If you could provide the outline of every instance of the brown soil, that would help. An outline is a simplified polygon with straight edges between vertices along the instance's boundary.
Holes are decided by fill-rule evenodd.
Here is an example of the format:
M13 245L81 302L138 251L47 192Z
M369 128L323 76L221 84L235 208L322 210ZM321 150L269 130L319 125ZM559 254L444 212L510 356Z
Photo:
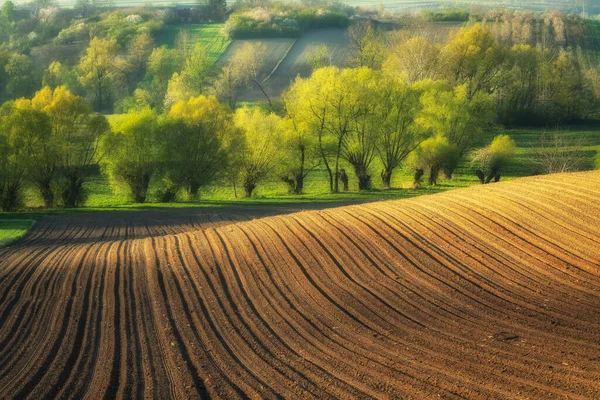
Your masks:
M286 215L294 208L263 207L132 212L46 217L24 241L0 251L0 398L9 398L383 398L511 399L600 398L600 171L530 178L405 200L307 211Z

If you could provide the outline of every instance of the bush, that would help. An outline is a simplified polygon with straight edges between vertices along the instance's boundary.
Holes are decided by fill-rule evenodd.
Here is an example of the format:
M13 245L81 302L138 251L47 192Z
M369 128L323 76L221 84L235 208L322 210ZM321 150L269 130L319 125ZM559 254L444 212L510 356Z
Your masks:
M438 136L425 140L411 155L409 163L416 171L422 170L430 175L428 180L430 185L436 185L440 171L441 171L449 165L455 165L460 157L455 146L451 145L445 137L438 135ZM419 183L415 181L415 186Z
M514 157L516 152L516 143L507 135L497 135L491 144L474 152L472 163L478 168L476 173L479 178L481 183L489 183L493 178L496 183L500 180L500 173L511 161Z

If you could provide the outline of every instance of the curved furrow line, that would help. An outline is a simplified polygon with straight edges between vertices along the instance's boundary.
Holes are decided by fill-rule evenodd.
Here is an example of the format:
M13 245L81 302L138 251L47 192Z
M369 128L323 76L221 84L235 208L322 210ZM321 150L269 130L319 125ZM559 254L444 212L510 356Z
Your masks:
M79 247L75 245L66 245L55 250L56 256L47 258L55 259L55 262L43 270L31 288L29 294L21 304L17 304L12 312L12 318L9 316L2 326L2 330L6 330L6 335L1 335L5 338L0 342L0 365L6 365L5 371L0 371L0 378L6 375L12 368L13 363L19 361L15 354L22 349L21 344L33 337L37 337L42 330L42 336L46 335L45 329L51 316L54 304L52 300L56 295L56 286L65 273L64 263ZM29 310L27 317L23 314ZM10 330L8 328L12 322Z
M597 224L600 220L599 215L585 213L585 208L589 207L590 201L595 201L595 196L586 196L573 190L565 190L565 188L561 188L561 195L557 197L557 191L555 187L538 183L534 185L520 186L519 191L509 190L503 185L494 189L498 192L508 194L513 196L517 195L527 201L532 201L546 209L555 216L566 214L571 215L573 213L588 221L590 220ZM560 206L558 207L547 207L548 203ZM538 199L546 199L542 202ZM588 225L584 223L584 228ZM560 210L560 213L555 211Z
M305 275L309 280L311 285L335 307L349 318L352 323L346 322L342 322L344 318L337 317L337 325L347 326L350 331L355 332L360 328L353 324L357 322L362 326L366 328L368 333L360 335L363 338L376 337L382 340L388 340L391 342L387 346L379 345L384 349L381 354L386 354L387 357L393 357L390 353L390 346L396 346L400 345L404 348L409 349L416 349L420 352L418 356L412 358L422 364L421 357L437 356L438 354L432 352L425 347L421 346L413 341L417 338L416 334L411 336L411 341L406 341L404 335L396 332L397 328L377 329L377 326L370 326L361 321L359 318L362 314L349 312L344 306L348 306L348 302L337 302L317 283L326 273L322 274L315 272L315 276ZM303 273L308 274L308 271L319 265L304 261L307 255L312 253L313 249L303 248L307 251L300 253L296 253L291 249L307 246L306 240L302 240L297 246L290 245L286 243L291 237L287 236L285 241L280 234L281 227L273 232L280 240L289 253L294 259L296 264L302 267ZM429 371L428 377L434 372L441 375L445 375L445 371L435 366L441 361L437 360L436 363L427 366L419 365ZM398 359L391 358L391 362L398 362ZM390 335L394 335L394 339L389 339ZM297 237L297 233L293 233L293 237ZM302 265L306 262L306 266Z
M421 216L422 214L423 216L422 211L419 212ZM439 228L441 229L441 225ZM523 259L520 260L523 261ZM479 269L482 270L484 269ZM408 214L407 213L407 215L408 215ZM464 226L464 225L463 224L463 226ZM505 265L506 265L506 264L505 263ZM560 297L560 296L559 295L559 297Z
M292 355L286 355L286 358L296 363L306 364L298 350L292 348L296 339L287 341L284 339L290 336L295 337L298 332L294 327L291 332L289 330L281 332L284 327L288 327L285 317L269 324L266 319L270 317L274 317L273 312L279 316L282 316L272 301L266 294L270 292L269 286L265 286L259 276L257 270L270 268L271 266L262 262L265 260L257 259L255 263L251 264L248 261L255 256L256 247L251 241L248 247L249 237L245 235L241 236L231 234L232 230L240 227L232 226L228 229L228 237L238 239L238 245L231 247L242 253L239 262L243 261L246 265L246 269L240 264L240 271L249 271L253 278L246 280L246 284L249 288L248 293L248 297L252 297L256 303L261 304L267 303L268 305L260 308L267 308L262 314L261 318L272 336L282 343L285 351L292 353ZM317 367L318 375L326 378L332 376L315 363L310 362L306 369L313 377L303 377L309 383L315 378L312 372L313 367ZM407 396L402 392L398 392L391 385L385 391L392 396ZM353 390L371 391L375 388L368 389L367 387L357 388L353 386ZM322 398L322 394L318 392L315 394L317 398ZM254 265L259 265L259 268L255 268ZM383 388L383 382L379 385Z
M459 248L476 249L475 255L483 261L482 273L490 276L489 280L499 279L503 281L510 287L530 293L538 293L550 284L556 282L556 275L540 270L521 250L514 246L514 242L509 242L502 244L497 243L503 240L490 234L485 230L463 223L459 225L450 219L445 220L442 224L438 218L438 214L426 205L422 205L418 210L408 205L407 209L421 214L425 218L420 221L421 225L428 228L430 233L434 238L439 231L439 237L446 242L462 244ZM575 282L568 282L568 288L559 292L566 295L571 293L568 289L580 291L597 296L592 290ZM504 274L492 265L503 265L507 268ZM404 213L405 217L411 219L410 213Z
M492 197L495 201L499 198L504 200L513 207L517 206L521 208L520 217L526 221L531 219L549 221L554 225L564 231L576 236L578 240L584 240L596 245L600 245L600 241L597 236L597 232L594 227L600 225L598 221L594 222L594 218L585 215L577 216L577 213L571 211L566 215L567 208L561 207L561 212L551 212L557 208L555 203L551 209L545 202L539 200L540 196L538 193L536 196L524 197L516 193L506 194L504 191L494 190L494 196L482 195L479 197L483 200ZM556 192L553 196L556 197Z
M445 243L446 248L458 253L457 257L468 252L468 258L470 259L475 256L496 262L486 266L486 262L482 259L479 267L473 267L472 269L478 271L479 277L484 281L491 285L496 286L509 294L514 293L514 299L524 296L518 293L518 289L527 287L524 284L530 277L525 268L522 268L524 272L517 272L515 268L520 268L504 257L499 256L505 260L502 262L492 254L495 247L499 252L500 248L492 241L483 241L480 255L472 250L477 248L479 244L473 243L463 247L455 245L455 241L462 242L469 237L469 224L461 224L461 229L458 229L457 233L451 234L453 241L439 233L449 230L445 227L452 225L451 221L445 219L443 223L436 222L437 228L429 231L429 235L434 237L429 241ZM512 281L503 274L499 274L497 270L492 267L498 263L505 266L504 272L516 271L518 277ZM540 288L535 286L543 282L533 279L533 286L526 290L533 293L539 293ZM506 249L512 249L516 250L510 241L506 241L504 245ZM486 232L479 232L476 237L482 240L486 236ZM552 282L555 280L549 278L548 274L540 274L545 277L544 282ZM418 212L426 214L426 205L424 205L418 209ZM519 264L528 264L527 258L519 258ZM419 227L428 225L429 221L423 221ZM493 275L488 278L483 278L487 272ZM409 220L412 218L408 213L403 216ZM502 283L505 279L509 279L506 283Z
M336 364L332 369L338 374L346 370L346 360L353 360L360 365L370 369L379 371L386 376L394 376L390 369L395 367L402 374L395 379L403 380L407 379L414 391L421 387L422 392L429 395L433 393L443 393L446 397L450 396L450 392L446 391L441 392L426 383L428 376L415 371L409 375L404 369L414 368L414 361L408 361L404 358L395 358L383 357L377 351L382 349L381 354L389 356L379 341L379 335L369 343L364 342L369 337L357 337L353 329L341 329L347 325L343 320L331 314L329 308L324 305L319 292L315 290L318 294L312 295L306 288L311 285L307 279L302 280L303 273L299 272L300 278L293 269L286 271L285 277L281 277L278 270L283 265L288 267L295 266L302 270L302 265L297 264L292 254L279 252L275 254L269 249L279 249L282 243L272 239L267 242L273 244L269 246L260 245L262 250L268 259L275 258L273 271L269 275L271 279L278 277L276 285L285 288L287 293L280 292L284 302L288 303L298 317L305 321L308 325L303 331L309 332L316 331L313 335L318 341L314 345L324 352L328 365L337 359ZM266 238L270 236L267 231L261 230L261 241L257 241L257 245ZM289 316L290 323L299 322L295 317ZM395 342L393 346L403 346L408 343ZM293 275L294 283L287 283ZM293 294L300 290L303 296ZM251 228L256 228L258 224L252 224ZM415 355L412 359L418 359L419 355ZM298 248L291 244L289 248ZM239 226L242 230L246 226ZM301 311L305 309L310 311Z
M181 234L181 240L176 235L175 239L177 256L186 279L182 279L182 284L188 286L194 294L189 302L197 304L202 314L200 318L194 310L187 310L191 315L187 318L192 322L193 332L197 344L201 349L202 358L201 363L207 370L205 375L211 377L210 382L212 392L217 392L217 396L220 398L236 396L241 398L244 392L229 376L225 370L221 367L207 346L207 343L214 343L225 344L225 340L210 315L209 309L206 301L207 293L201 294L200 283L198 283L195 275L200 271L204 275L205 281L208 281L203 265L194 251L190 235L186 232ZM219 385L217 379L224 380L227 388L222 387L223 383ZM231 356L231 349L227 346L226 352ZM188 254L192 257L193 262L188 261ZM208 324L208 330L204 328L204 324ZM189 294L189 288L184 291ZM192 269L192 265L198 268ZM211 367L205 367L206 363ZM211 293L214 295L214 288ZM189 250L184 253L184 249ZM208 332L212 332L211 336Z
M423 250L423 252L431 256L435 255L441 259L447 259L446 265L451 269L458 268L462 271L470 275L471 275L476 271L470 268L457 258L446 253L445 249L434 243L429 243L428 241L421 238L420 241L431 251ZM516 303L502 293L497 291L492 291L484 288L482 294L479 300L488 302L489 310L495 310L497 317L501 318L503 314L497 306L495 307L491 306L494 299L500 300L503 302L508 302L503 307L515 308L510 305L512 304L524 308L528 308L528 302L523 301ZM393 220L402 223L389 214L388 213L386 218L380 218L380 222L387 223ZM462 277L467 281L475 285L480 285L470 276L463 275ZM536 312L543 314L549 314L548 310L541 311L536 309ZM487 295L491 296L489 301L485 300L483 295ZM385 213L384 211L378 210L380 212ZM459 271L458 273L459 277L461 275ZM563 318L568 318L567 316L563 316ZM557 318L555 314L553 318ZM373 211L372 209L368 211Z
M39 267L47 258L49 254L54 253L57 249L55 244L44 247L36 252L32 250L26 252L27 259L21 260L16 260L12 263L15 267L16 272L11 280L6 282L4 293L0 297L0 308L4 310L0 316L0 325L3 324L4 319L11 309L18 301L26 285L31 284L30 280ZM75 230L69 233L71 234L62 242L67 243L69 238L78 237L79 230ZM14 297L9 297L10 293ZM22 268L16 268L20 266Z
M322 212L311 214L315 221L318 216L324 222L329 225L341 236L353 246L349 249L344 249L348 257L355 257L360 253L366 262L361 263L361 267L368 263L369 268L358 271L364 274L368 274L374 285L381 285L392 294L393 301L404 303L410 307L411 311L425 314L414 317L429 321L436 320L448 322L455 322L456 317L464 322L469 322L468 315L462 315L450 309L448 303L444 302L432 303L431 300L408 285L406 281L401 281L399 276L391 268L393 261L389 258L384 261L380 254L375 254L369 247L359 244L365 241L371 241L373 247L378 244L372 237L367 239L361 232L364 225L351 224L344 218L336 218L335 211L329 212ZM437 314L435 315L423 305L435 307ZM373 271L378 272L382 276L374 276ZM447 315L442 317L440 311ZM412 300L414 296L419 300ZM408 297L406 292L411 293ZM429 330L433 327L428 325Z
M598 260L589 260L585 255L577 254L577 250L572 248L567 248L564 243L558 243L548 235L541 232L536 233L535 229L539 224L527 223L526 213L519 209L515 210L510 216L504 210L495 210L491 213L486 215L487 219L500 225L509 223L510 228L516 233L520 233L521 238L533 237L538 238L540 242L546 245L544 250L549 253L556 256L560 254L564 256L568 256L575 260L580 260L589 264L592 264ZM467 204L471 204L476 207L485 204L483 201L474 201L472 197L454 194L454 196L447 196L449 201L455 200L458 203L463 205ZM513 203L506 203L507 208L514 207ZM520 222L516 221L514 215L520 215ZM555 224L547 224L553 228L555 228ZM501 221L497 220L501 217Z
M458 216L469 221L469 223L487 231L496 236L497 240L518 249L547 267L544 273L549 274L568 276L574 281L580 284L586 284L587 281L594 282L598 282L598 276L594 271L595 267L591 264L571 257L565 261L565 255L558 251L548 252L544 240L534 235L535 241L530 240L529 236L512 232L520 230L492 219L486 220L488 224L482 224L477 218L473 218L472 213L469 209L463 208L461 204L457 202L451 210ZM577 275L579 271L585 275L585 279ZM593 285L589 287L593 292L595 288ZM550 229L547 225L545 228ZM444 208L447 206L439 206Z
M447 336L453 339L458 339L461 337L452 334L455 330L450 327L457 321L446 320L446 325L442 325L443 330L437 333L437 335ZM479 320L479 323L470 324L470 329L477 330L477 325L481 325L480 317L476 318L478 319L472 318L471 320L475 321ZM461 331L465 331L464 320L461 324ZM380 260L382 265L390 261ZM435 306L435 310L437 311L439 310L439 306ZM348 229L349 232L352 229ZM507 352L506 354L511 354Z
M26 373L24 369L15 375L16 380L10 383L5 390L9 393L16 393L15 398L24 398L29 396L40 382L47 377L47 373L58 357L59 359L59 351L64 350L63 345L65 339L75 328L76 318L71 311L77 306L75 296L83 290L78 290L80 277L85 269L83 263L90 253L94 245L87 245L72 277L71 282L65 281L65 286L63 286L69 294L64 307L65 312L61 322L59 324L60 319L53 323L49 330L49 334L46 341L39 344L44 347L36 351L35 359L30 361L30 371ZM57 306L62 305L60 302L55 304ZM18 391L14 390L19 387ZM70 290L66 289L70 286ZM15 388L14 384L18 384Z
M286 365L279 360L278 355L282 353L282 348L276 348L272 350L273 344L264 337L260 337L259 329L254 329L255 334L260 342L264 343L263 350L267 355L264 360L269 363L271 367L276 370L281 374L288 377L292 383L301 379L305 379L309 382L308 387L297 395L306 396L307 392L313 395L316 393L321 393L317 386L312 384L312 380L307 379L303 375L303 373L292 367L289 367L289 370L286 370ZM225 247L225 243L218 233L215 232L224 245ZM252 304L250 308L254 311L256 310ZM258 319L260 320L260 315L258 315ZM255 320L255 318L251 318L249 319Z
M16 362L23 362L23 359L18 356L25 348L19 344L34 337L38 339L38 348L42 345L47 338L47 332L46 327L55 322L57 318L61 317L60 309L57 308L55 301L62 301L64 297L56 293L58 284L63 279L68 276L69 270L61 263L70 257L78 249L78 245L65 245L48 252L44 259L40 261L40 265L41 275L52 273L50 280L44 286L45 290L51 285L51 291L49 296L43 296L40 292L40 288L30 290L30 294L29 298L36 299L36 312L31 312L30 317L27 322L26 330L20 334L12 338L18 342L13 342L11 346L6 345L8 353L4 353L3 359L8 359L5 370L0 372L1 376L5 376L9 372L14 372ZM36 279L41 282L41 276ZM38 354L37 350L34 354Z
M242 323L236 322L237 314L234 310L221 283L222 278L219 274L221 264L217 259L212 248L209 244L203 230L194 234L195 243L189 233L185 235L194 264L199 268L189 271L194 280L194 285L198 291L203 290L202 298L206 301L199 301L209 328L205 332L210 338L206 343L208 353L217 355L212 357L212 361L220 371L224 371L225 378L231 385L237 394L244 393L249 393L251 397L263 397L271 394L264 391L269 386L252 369L253 362L247 363L239 357L247 352L252 357L258 357L247 342L246 337L241 329L245 329ZM239 383L235 381L235 377L245 377Z
M449 327L448 328L449 330L453 330ZM463 349L463 353L465 350L466 349Z
M514 248L518 248L522 253L534 258L541 263L545 264L549 268L548 273L556 273L570 276L575 281L579 278L574 274L578 271L585 273L586 278L596 282L599 276L594 273L593 269L584 269L577 266L561 261L554 253L551 259L548 259L549 253L542 249L537 242L533 242L511 231L512 227L510 225L506 226L491 220L486 220L489 224L484 224L478 219L473 217L472 210L462 207L461 203L455 202L453 208L449 208L445 205L424 202L423 206L427 205L431 208L437 207L447 210L456 217L460 217L463 221L467 221L470 226L475 226L484 231L494 236L499 243L504 243ZM562 268L558 268L556 261L560 261L563 266ZM518 247L517 242L521 244Z
M93 373L93 364L96 356L93 349L99 349L101 345L99 327L102 320L102 302L104 294L105 278L109 255L114 246L114 242L108 243L100 243L94 258L84 267L92 269L86 287L91 288L86 293L83 305L83 310L90 310L85 312L85 318L80 316L77 327L77 332L72 347L64 365L61 370L59 375L54 384L45 395L45 398L63 398L69 396L76 398L82 387L92 379Z
M164 245L163 237L149 239L150 245L148 251L150 265L156 267L149 270L149 282L155 289L157 298L163 298L161 302L154 301L156 314L163 319L163 326L155 326L161 339L161 350L171 385L171 394L176 397L182 396L186 398L197 397L208 398L205 386L194 362L190 357L181 333L176 324L173 306L171 302L172 296L169 296L167 289L168 282L165 281L165 271L169 270L169 264L165 265L166 261L161 259L161 255L158 250L157 242ZM187 376L182 376L179 372L182 365L187 369ZM164 346L170 344L169 348Z
M519 379L520 374L517 374L516 378ZM463 350L464 352L464 349ZM572 377L571 378L572 380ZM587 377L586 376L586 378L587 378ZM585 382L585 381L584 380L584 382Z
M497 304L494 304L494 299L500 299L492 296L490 300L487 300L482 297L477 300L475 306L483 307L485 310L485 315L489 316L493 314L495 319L499 321L505 319L507 315L506 311L515 308L508 308L504 307L500 308ZM473 296L465 293L465 287L453 286L451 285L459 296L466 296L470 299L473 299ZM424 250L427 257L433 256L430 254L425 250ZM442 269L446 269L442 258ZM519 328L518 325L513 324L513 328ZM438 277L434 277L434 275L430 275L436 279L441 279ZM452 264L445 264L448 265L452 268ZM390 245L395 246L394 243ZM456 275L460 277L460 274Z
M292 383L297 381L308 382L307 392L313 397L320 391L304 374L292 365L287 365L278 358L289 350L281 340L261 315L248 292L249 282L240 275L240 262L231 252L231 247L217 230L211 229L205 232L213 250L222 261L221 266L223 275L222 287L226 288L234 304L234 310L249 335L246 339L264 364L259 370L267 376L263 377L277 396L281 396L281 386L292 387ZM297 396L302 394L296 392Z

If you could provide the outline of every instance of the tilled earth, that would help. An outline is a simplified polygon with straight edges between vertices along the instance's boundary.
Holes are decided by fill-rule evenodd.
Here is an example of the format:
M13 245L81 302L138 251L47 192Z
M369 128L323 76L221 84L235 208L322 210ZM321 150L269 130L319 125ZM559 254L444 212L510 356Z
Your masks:
M299 212L293 207L246 207L103 213L43 218L24 241L0 251L0 398L391 398L504 399L600 398L600 172L535 177L398 201L322 209L320 205L305 205L316 209Z

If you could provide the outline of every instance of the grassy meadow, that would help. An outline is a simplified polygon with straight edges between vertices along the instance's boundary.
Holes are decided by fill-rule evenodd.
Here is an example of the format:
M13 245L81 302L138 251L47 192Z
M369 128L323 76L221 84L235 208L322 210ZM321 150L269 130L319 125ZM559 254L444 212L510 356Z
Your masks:
M206 50L208 59L210 64L214 64L228 48L232 41L223 33L223 28L224 24L219 23L213 24L187 24L169 25L161 32L157 40L157 45L161 46L164 45L170 48L174 47L178 34L182 31L188 31L192 41L201 43Z

